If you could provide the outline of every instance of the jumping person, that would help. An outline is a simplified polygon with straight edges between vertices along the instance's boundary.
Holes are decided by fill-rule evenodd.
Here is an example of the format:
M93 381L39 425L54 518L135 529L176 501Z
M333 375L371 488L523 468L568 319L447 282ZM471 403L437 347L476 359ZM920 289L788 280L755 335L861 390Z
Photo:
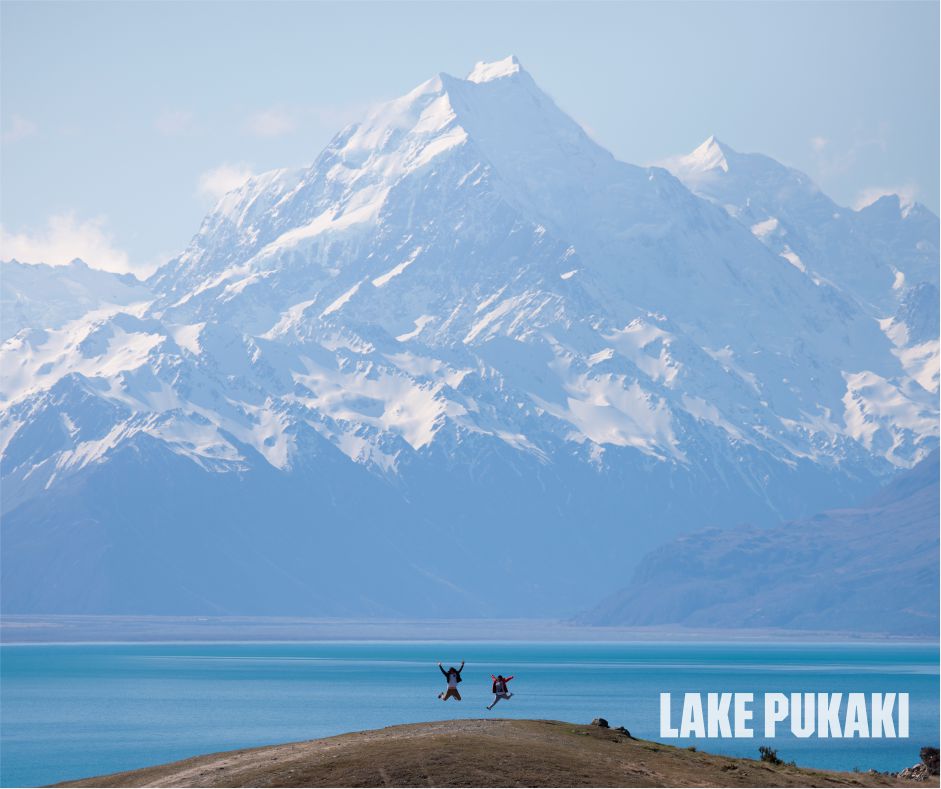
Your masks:
M459 669L450 666L446 672L440 661L438 664L439 669L445 677L447 684L447 691L438 694L438 698L445 701L452 697L456 698L456 700L461 701L461 696L457 688L457 684L462 681L461 672L465 666L464 661L462 661Z
M502 699L508 700L514 695L508 691L507 683L513 679L513 675L504 678L502 674L495 677L491 675L493 681L492 686L492 691L495 695L493 702L487 706L487 710L492 710L495 705Z

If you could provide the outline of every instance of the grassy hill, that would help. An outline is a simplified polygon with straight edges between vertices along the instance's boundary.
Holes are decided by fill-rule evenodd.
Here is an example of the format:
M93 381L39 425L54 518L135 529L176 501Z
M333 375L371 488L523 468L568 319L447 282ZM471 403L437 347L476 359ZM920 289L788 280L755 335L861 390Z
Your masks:
M760 787L905 786L912 782L880 774L830 772L726 757L630 738L618 730L553 721L521 720L454 720L391 727L315 740L201 756L165 765L59 784L65 786L126 787L157 786L196 787L333 787L434 786L442 787L565 786L575 787L738 786Z

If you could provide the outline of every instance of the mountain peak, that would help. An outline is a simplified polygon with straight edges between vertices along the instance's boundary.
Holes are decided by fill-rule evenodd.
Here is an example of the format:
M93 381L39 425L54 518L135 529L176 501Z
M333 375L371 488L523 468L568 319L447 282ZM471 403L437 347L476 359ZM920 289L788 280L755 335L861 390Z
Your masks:
M899 217L906 219L917 204L911 195L895 192L882 194L869 202L855 209L857 213L864 213L871 217L879 216L888 219L895 219Z
M482 61L478 62L467 77L467 81L478 83L488 82L517 74L523 71L519 60L514 54L503 59L489 63Z
M698 183L704 179L711 181L729 173L733 163L740 174L742 162L746 162L748 155L741 155L714 135L710 136L690 153L672 156L654 163L658 166L665 168L691 188L690 183Z
M731 148L717 139L715 135L712 135L686 157L690 169L704 171L716 169L720 169L725 172L729 172L729 157L735 153Z

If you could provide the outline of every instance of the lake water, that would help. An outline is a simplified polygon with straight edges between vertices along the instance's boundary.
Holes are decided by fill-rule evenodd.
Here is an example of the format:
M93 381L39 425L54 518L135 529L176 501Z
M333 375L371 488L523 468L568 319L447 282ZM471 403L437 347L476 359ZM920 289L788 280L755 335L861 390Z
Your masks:
M630 643L538 643L322 642L312 643L29 645L0 647L0 782L4 786L28 786L146 766L209 752L306 739L400 723L452 718L494 717L535 718L588 722L599 715L643 738L659 739L659 693L692 691L809 692L907 692L911 694L911 736L906 739L796 739L784 730L773 742L763 739L761 708L756 706L756 739L679 740L713 752L756 758L758 745L771 744L783 759L824 768L898 770L917 762L921 745L938 745L939 685L938 646L883 644ZM466 659L461 703L436 699L443 683L435 662L457 663ZM515 674L511 687L516 696L488 713L490 673Z

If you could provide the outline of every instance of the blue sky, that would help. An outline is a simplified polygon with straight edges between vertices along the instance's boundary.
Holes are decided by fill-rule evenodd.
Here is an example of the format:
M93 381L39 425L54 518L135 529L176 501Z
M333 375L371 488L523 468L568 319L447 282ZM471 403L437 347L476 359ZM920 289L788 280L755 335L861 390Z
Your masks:
M640 165L692 149L712 133L741 151L760 151L805 171L840 204L853 205L884 191L901 191L939 211L939 10L935 2L725 2L484 3L250 2L3 2L1 3L2 255L60 263L77 254L104 268L147 272L183 248L220 191L254 171L309 164L337 130L357 119L370 104L400 95L441 70L462 77L478 62L516 54L545 91L619 158Z

